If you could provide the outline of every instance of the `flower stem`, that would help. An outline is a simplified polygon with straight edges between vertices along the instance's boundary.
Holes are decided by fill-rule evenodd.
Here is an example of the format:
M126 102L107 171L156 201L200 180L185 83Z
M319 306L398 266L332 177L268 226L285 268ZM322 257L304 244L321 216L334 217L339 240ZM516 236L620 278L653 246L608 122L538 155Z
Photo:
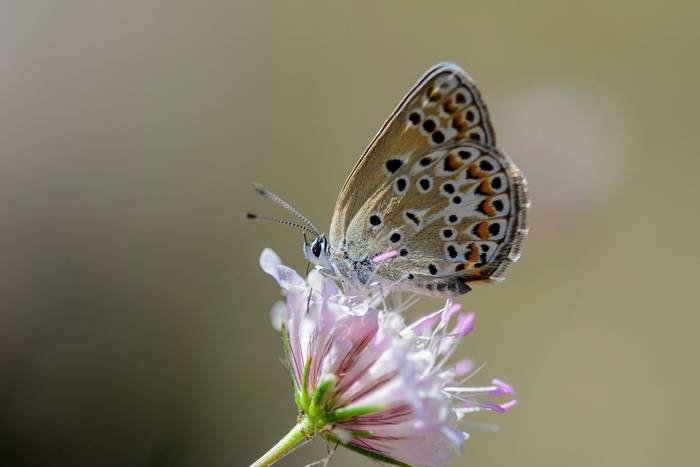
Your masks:
M310 426L307 418L305 418L295 425L291 431L261 457L249 467L264 467L269 466L279 460L291 450L307 438Z

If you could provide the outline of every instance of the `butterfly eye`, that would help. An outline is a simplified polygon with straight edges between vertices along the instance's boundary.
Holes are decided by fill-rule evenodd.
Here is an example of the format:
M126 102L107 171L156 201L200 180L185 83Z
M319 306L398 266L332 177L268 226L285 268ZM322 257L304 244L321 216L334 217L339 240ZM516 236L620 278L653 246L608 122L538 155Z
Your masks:
M321 247L321 242L316 241L312 247L312 253L316 258L320 257L321 251L322 245Z

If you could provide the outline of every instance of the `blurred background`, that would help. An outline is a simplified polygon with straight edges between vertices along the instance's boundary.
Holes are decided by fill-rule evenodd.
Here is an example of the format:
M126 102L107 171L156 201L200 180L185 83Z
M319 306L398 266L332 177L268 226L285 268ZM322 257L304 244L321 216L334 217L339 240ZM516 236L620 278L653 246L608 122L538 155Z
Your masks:
M475 430L454 465L573 466L698 466L698 411L693 401L698 383L698 307L696 302L699 163L700 4L696 2L596 1L566 2L535 0L528 2L164 2L0 2L0 466L246 466L279 439L294 423L295 412L277 335L269 322L269 308L280 298L277 285L257 267L261 249L272 246L290 266L304 270L298 231L240 220L244 210L276 215L282 212L250 192L251 181L266 183L327 229L337 193L355 161L402 95L430 65L446 59L460 64L474 77L489 104L501 148L510 154L528 176L533 204L530 231L522 260L511 269L506 282L462 297L459 302L477 313L477 329L459 351L487 364L480 378L502 377L518 388L519 406L507 415L478 418L501 426L498 433ZM302 465L323 458L327 448L319 441L287 457L280 465ZM354 454L339 450L331 466L374 465ZM437 304L425 299L422 310Z

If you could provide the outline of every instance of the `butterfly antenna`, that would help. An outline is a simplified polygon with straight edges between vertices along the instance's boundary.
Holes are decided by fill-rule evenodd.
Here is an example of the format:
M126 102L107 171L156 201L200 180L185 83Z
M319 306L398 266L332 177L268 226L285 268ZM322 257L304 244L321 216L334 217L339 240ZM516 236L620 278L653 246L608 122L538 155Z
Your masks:
M263 216L259 216L255 214L251 213L246 213L245 217L250 220L270 222L281 224L288 225L301 229L314 235L317 235L317 233L313 231L306 226L301 224L285 220L269 217Z
M302 220L306 225L310 227L312 233L317 236L321 236L320 232L313 223L308 220L302 213L278 196L265 188L258 183L253 184L253 189L262 196L274 202Z

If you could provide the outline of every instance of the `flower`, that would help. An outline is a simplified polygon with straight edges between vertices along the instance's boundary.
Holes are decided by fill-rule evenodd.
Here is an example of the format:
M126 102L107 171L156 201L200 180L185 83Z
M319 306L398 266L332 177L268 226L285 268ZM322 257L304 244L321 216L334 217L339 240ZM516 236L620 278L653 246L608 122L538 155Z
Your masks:
M473 330L474 313L460 313L460 306L448 300L443 308L406 325L401 313L411 302L390 310L381 291L344 290L332 279L315 270L305 279L283 264L273 250L265 249L260 257L261 267L276 279L286 295L286 302L273 307L273 325L281 331L286 359L300 415L296 438L319 435L379 461L399 465L446 466L454 449L459 450L469 435L458 428L459 420L468 413L480 411L506 412L515 404L514 400L500 404L482 400L483 396L514 395L513 387L495 378L489 386L468 387L461 384L472 374L473 364L467 359L449 363L459 341Z

